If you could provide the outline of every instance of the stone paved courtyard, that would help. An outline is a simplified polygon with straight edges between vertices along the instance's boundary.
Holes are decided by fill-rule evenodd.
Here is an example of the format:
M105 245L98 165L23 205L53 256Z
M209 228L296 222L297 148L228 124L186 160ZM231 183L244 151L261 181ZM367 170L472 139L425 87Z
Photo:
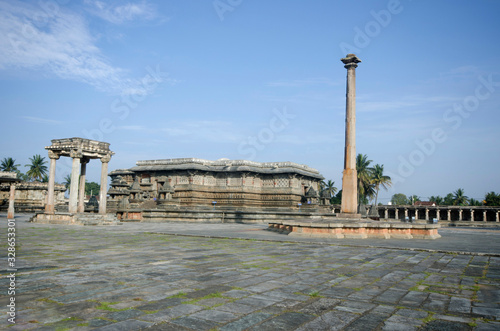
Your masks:
M126 224L114 227L92 227L41 225L27 222L29 215L18 215L16 219L17 261L16 289L17 317L15 325L9 325L5 317L0 321L0 329L21 330L141 330L335 330L500 330L500 230L441 229L442 238L435 241L385 241L297 239L265 231L263 225L223 224ZM6 268L6 217L1 215L2 277L0 281L1 301L5 316L9 283ZM195 234L232 237L232 239L200 237ZM456 253L444 252L445 248Z

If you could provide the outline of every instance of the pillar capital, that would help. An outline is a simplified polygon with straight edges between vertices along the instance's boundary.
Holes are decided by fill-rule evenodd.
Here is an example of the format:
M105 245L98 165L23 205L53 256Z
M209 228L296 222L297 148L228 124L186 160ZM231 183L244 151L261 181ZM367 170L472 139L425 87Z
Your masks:
M80 163L83 164L88 164L90 161L90 159L85 157L83 157L80 159Z
M71 150L70 153L70 157L73 158L77 158L79 159L83 157L83 155L81 151L75 150Z
M111 155L106 155L104 156L100 159L102 163L109 163L110 159L111 159Z
M354 69L358 67L357 63L359 63L362 61L354 54L347 54L346 57L341 59L341 60L345 65L344 67L347 69Z
M49 160L50 159L58 160L60 158L60 154L55 152L51 150L49 150L48 153Z

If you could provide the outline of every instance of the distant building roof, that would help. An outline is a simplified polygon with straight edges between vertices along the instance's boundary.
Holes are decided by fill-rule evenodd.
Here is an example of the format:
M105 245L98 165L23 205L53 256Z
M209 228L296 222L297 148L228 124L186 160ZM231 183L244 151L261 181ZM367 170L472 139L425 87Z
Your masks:
M414 204L417 206L436 206L436 203L432 201L416 201Z

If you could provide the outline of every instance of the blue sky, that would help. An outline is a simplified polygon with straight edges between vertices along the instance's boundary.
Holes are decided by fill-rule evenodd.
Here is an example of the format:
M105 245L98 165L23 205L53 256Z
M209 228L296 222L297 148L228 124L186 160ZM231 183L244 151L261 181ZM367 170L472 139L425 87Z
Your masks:
M391 190L380 193L379 201L386 203L394 193L416 194L424 198L441 195L463 188L467 196L482 199L488 191L500 191L499 160L500 46L498 42L500 2L492 0L396 1L283 1L216 0L212 1L40 1L0 1L0 105L2 120L1 158L12 157L24 165L33 154L47 155L44 147L56 138L79 137L108 141L116 154L109 163L110 170L131 167L139 160L183 157L245 159L264 162L291 161L312 166L341 187L343 161L346 71L339 60L349 52L356 53L362 61L357 70L357 153L367 154L374 163L383 164L395 183ZM70 172L70 158L58 160L57 181ZM89 180L98 182L101 162L92 161L87 169Z

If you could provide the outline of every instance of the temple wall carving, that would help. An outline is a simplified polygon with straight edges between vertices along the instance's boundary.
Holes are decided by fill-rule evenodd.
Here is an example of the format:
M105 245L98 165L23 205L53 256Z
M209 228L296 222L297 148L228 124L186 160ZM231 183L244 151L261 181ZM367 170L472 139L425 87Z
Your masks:
M262 163L247 161L239 161L224 160L210 161L198 159L173 159L169 160L138 161L136 167L129 169L119 169L110 173L111 181L111 186L108 203L110 208L118 209L128 206L128 208L141 208L146 201L155 201L155 207L167 206L190 207L213 207L215 201L217 208L287 208L298 209L302 203L310 207L317 206L318 198L319 183L323 178L317 170L301 165L289 162L277 163Z

